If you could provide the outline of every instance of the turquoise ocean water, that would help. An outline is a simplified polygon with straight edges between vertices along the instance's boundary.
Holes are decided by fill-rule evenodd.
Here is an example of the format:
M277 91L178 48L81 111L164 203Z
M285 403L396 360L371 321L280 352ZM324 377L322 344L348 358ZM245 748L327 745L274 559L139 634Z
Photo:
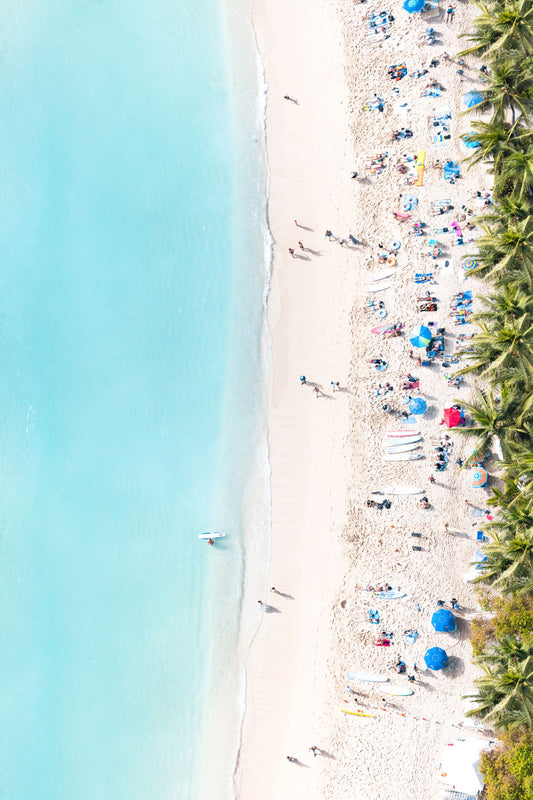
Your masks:
M243 584L257 573L269 523L261 370L265 276L263 146L253 37L241 8L223 6L221 0L3 0L0 13L0 794L11 800L163 800L205 798L205 772L217 788L210 798L230 796L232 760L237 745L243 674L237 632L254 628L241 617ZM197 533L214 528L231 534L218 549L199 543Z

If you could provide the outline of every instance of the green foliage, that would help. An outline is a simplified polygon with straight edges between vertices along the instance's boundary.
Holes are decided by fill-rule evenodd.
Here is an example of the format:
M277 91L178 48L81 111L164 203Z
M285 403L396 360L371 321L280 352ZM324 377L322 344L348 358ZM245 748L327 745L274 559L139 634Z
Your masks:
M496 747L482 754L480 769L485 783L484 800L533 800L533 741L529 732L524 728L504 733Z

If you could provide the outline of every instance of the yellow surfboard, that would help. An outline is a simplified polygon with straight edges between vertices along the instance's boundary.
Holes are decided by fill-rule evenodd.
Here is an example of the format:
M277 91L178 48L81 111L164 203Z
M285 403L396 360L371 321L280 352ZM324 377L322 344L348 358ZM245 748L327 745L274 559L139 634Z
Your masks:
M349 710L347 709L339 708L338 710L343 712L344 713L356 716L364 717L368 717L375 718L375 715L371 714L364 713L362 712Z

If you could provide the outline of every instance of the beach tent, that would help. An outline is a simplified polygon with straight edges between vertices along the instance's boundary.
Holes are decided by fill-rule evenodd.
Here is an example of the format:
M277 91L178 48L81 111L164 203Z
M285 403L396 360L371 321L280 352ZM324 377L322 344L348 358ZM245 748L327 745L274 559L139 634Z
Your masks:
M445 667L448 662L448 657L446 652L442 648L436 647L428 649L424 656L425 663L428 668L436 671Z
M436 632L452 632L456 630L455 618L452 612L446 609L440 609L432 615L431 623Z
M426 0L405 0L403 4L403 8L409 13L415 13L419 12L423 9L426 4Z
M415 397L417 398L412 398L409 402L409 409L411 413L415 415L419 415L423 414L426 410L427 406L426 401L419 397Z
M487 740L469 738L455 740L445 746L441 759L439 770L439 783L444 789L444 800L478 800L484 785L479 769L481 752L487 748Z
M412 345L420 348L425 347L431 342L432 336L431 332L428 327L422 325L418 325L409 335L409 340Z
M483 99L483 95L478 91L473 90L468 92L463 95L463 103L467 108L471 108L474 106L479 104Z
M452 407L450 408L444 409L443 417L446 424L448 428L452 428L459 425L463 419L459 410Z
M473 468L470 472L470 477L471 485L475 488L480 488L485 486L487 482L488 476L486 470L479 466Z

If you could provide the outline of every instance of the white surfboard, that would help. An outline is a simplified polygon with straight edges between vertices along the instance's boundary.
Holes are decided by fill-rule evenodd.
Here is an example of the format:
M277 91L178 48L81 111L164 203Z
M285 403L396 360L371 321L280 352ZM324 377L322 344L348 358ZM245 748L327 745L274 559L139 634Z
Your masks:
M422 488L414 486L385 486L382 490L381 494L400 495L410 495L421 494L425 491Z
M416 435L420 435L419 431L412 429L407 428L403 430L389 431L385 432L387 436L393 438L401 438Z
M388 677L377 674L361 672L354 671L346 673L346 678L349 680L356 680L370 682L374 682L385 683L389 681Z
M383 280L389 278L395 274L395 270L388 270L369 276L370 282L375 282Z
M383 442L387 446L399 446L409 444L416 442L422 441L422 436L418 434L419 435L415 435L403 437L389 437Z
M414 694L414 690L407 686L403 687L391 684L390 686L386 686L380 689L381 692L386 695L401 696L409 696Z
M422 458L422 454L406 453L395 453L391 454L384 454L384 460L392 462L397 461L409 461L418 459Z
M199 540L200 539L213 539L222 538L226 536L226 534L222 532L206 532L198 535Z
M389 454L402 453L417 449L420 447L420 443L414 442L415 443L404 444L388 447L385 448L385 453Z
M365 287L365 292L369 293L376 292L380 292L386 290L390 288L392 284L388 283L383 284L381 283L376 283L376 285L373 285Z
M391 589L387 590L379 591L373 593L376 598L387 600L391 600L400 599L406 596L406 593L400 589Z

